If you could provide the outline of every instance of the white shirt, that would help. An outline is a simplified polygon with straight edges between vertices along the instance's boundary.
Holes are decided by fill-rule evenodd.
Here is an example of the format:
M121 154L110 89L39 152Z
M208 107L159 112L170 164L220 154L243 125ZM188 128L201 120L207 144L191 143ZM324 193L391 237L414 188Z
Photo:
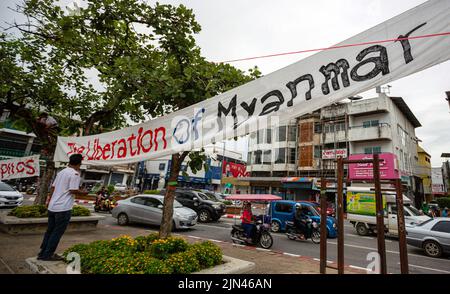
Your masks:
M66 168L59 172L56 177L52 185L54 187L54 191L49 204L48 210L54 212L59 212L68 211L72 209L74 202L74 196L69 190L78 190L80 185L80 176L79 172L74 169L70 167L66 167Z

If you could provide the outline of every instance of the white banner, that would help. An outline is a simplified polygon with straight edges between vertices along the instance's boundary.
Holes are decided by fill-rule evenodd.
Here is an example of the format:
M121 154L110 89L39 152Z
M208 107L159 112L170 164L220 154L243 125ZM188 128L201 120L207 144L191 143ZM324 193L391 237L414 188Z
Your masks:
M339 156L344 157L342 158L347 158L347 149L332 149L330 150L322 150L322 159L335 159Z
M12 179L30 177L39 176L40 171L39 160L39 154L34 156L23 157L17 158L13 158L5 160L0 160L0 181Z
M399 15L336 45L336 49L323 51L263 77L199 103L156 119L117 131L84 137L59 137L54 160L66 162L72 153L82 153L84 157L84 164L110 165L134 162L157 158L177 152L200 148L206 145L250 133L260 129L270 127L320 108L335 102L412 74L450 59L450 0L432 0Z

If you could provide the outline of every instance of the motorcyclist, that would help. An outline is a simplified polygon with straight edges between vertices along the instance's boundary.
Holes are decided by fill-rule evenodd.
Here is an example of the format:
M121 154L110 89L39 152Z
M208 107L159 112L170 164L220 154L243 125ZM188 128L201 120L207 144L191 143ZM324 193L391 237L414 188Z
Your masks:
M309 218L305 213L303 210L303 206L299 203L298 202L295 206L296 211L295 212L294 223L299 232L300 232L302 240L303 238L304 240L307 232L307 222Z
M243 213L241 217L242 224L241 222L241 224L243 228L247 238L247 241L251 241L253 234L253 233L255 226L253 222L253 217L254 219L251 209L251 203L249 202L244 202L243 205Z
M108 198L108 192L106 190L105 186L101 186L103 187L97 192L97 206L100 207L103 205L105 205L105 203Z

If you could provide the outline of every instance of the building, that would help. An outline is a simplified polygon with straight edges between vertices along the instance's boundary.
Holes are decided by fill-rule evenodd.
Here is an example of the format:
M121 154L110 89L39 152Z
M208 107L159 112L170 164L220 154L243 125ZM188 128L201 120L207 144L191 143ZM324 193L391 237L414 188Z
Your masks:
M250 179L253 193L280 193L285 195L290 194L289 190L295 189L291 181L286 185L280 182L285 177L295 176L299 178L297 183L298 189L307 189L309 194L298 197L303 198L308 196L311 201L317 193L317 181L312 180L323 176L327 178L335 178L336 172L335 157L362 154L391 153L397 156L396 164L407 194L412 198L415 187L414 176L418 139L415 134L415 128L420 127L420 123L406 103L401 97L390 97L383 93L378 93L378 97L360 100L352 100L346 103L336 103L309 114L300 117L285 128L291 129L292 135L281 144L276 140L267 140L268 134L276 133L278 129L270 130L262 130L250 135L249 144L248 168L251 174ZM291 157L284 159L290 163L277 164L278 155L274 153L281 147L285 148ZM331 180L327 185L327 194L332 202L336 189L335 184Z
M247 170L251 175L244 180L249 182L251 193L264 194L281 194L285 192L281 184L281 179L290 176L295 176L297 173L297 130L297 120L293 120L285 124L272 129L263 129L259 130L255 133L250 134L249 139L247 163Z
M446 192L444 183L444 179L442 169L441 167L433 167L431 172L432 174L432 191L433 197L441 197L446 195Z
M248 185L245 181L241 182L237 181L238 178L247 176L246 163L242 161L242 153L229 150L223 148L215 145L211 145L204 148L207 159L206 161L207 169L203 168L194 174L187 164L188 158L184 161L181 167L182 172L188 174L178 176L178 186L212 190L212 191L236 193L237 192L244 193L248 193L247 189ZM138 172L137 185L141 191L160 188L161 182L161 178L164 185L167 181L170 173L171 156L167 156L162 158L145 161L140 163Z
M421 191L418 189L421 193L416 195L416 199L422 197L421 202L425 201L427 202L431 201L433 197L431 187L431 157L422 147L418 145L417 148L417 152L418 154L416 162L415 175L416 178L415 183L421 183Z

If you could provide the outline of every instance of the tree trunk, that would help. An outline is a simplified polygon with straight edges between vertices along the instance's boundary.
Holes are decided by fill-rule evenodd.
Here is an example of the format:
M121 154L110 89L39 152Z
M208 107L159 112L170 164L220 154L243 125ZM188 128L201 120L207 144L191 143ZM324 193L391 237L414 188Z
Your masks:
M180 170L182 162L180 159L180 154L172 154L170 175L168 180L165 197L164 198L164 202L162 220L159 233L159 237L163 239L169 237L172 229L173 208L173 204L175 195L176 184L177 180Z
M34 202L35 205L39 204L44 206L46 202L49 194L50 189L49 189L55 170L55 164L53 160L54 159L47 159L46 161L46 165L44 169L40 178L38 194Z

